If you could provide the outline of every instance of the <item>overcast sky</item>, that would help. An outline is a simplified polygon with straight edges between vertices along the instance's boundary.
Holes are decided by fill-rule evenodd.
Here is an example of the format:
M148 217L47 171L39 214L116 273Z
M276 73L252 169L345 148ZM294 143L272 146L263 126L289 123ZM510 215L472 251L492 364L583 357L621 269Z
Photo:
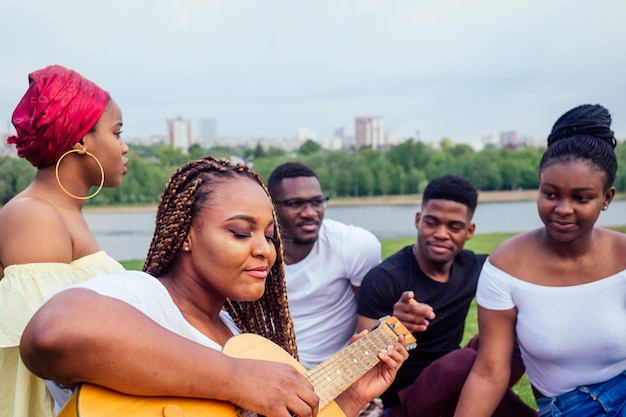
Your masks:
M580 103L602 103L612 112L617 139L626 140L626 0L470 0L315 0L311 1L287 0L1 0L0 7L0 132L5 131L13 109L27 88L27 73L50 64L60 64L76 70L110 92L123 110L125 136L131 137L166 133L166 119L180 116L196 122L202 117L217 118L219 136L244 137L293 137L300 127L315 129L319 139L331 136L334 129L343 126L353 135L355 116L380 116L400 137L413 136L419 130L422 140L439 142L445 136L457 142L475 143L485 136L511 130L537 138L545 138L557 117Z

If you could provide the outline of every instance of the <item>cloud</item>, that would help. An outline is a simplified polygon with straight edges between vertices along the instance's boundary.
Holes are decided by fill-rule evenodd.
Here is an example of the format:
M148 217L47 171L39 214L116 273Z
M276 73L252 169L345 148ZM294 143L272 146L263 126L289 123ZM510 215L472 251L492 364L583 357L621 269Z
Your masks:
M233 0L177 0L85 2L77 0L7 0L0 5L0 15L5 16L0 32L0 44L5 64L0 69L0 117L6 121L26 88L27 73L54 62L71 67L110 91L124 111L126 133L135 137L165 132L165 119L180 116L194 120L203 117L217 117L220 135L290 137L300 127L317 128L319 137L329 136L334 128L345 125L351 131L356 116L379 115L401 135L412 135L419 129L423 138L436 141L446 136L458 141L477 141L483 136L507 130L542 137L561 113L582 102L601 102L613 112L616 133L626 139L626 79L626 32L622 20L626 13L626 3L620 0L599 0L592 5L580 0L498 2L494 0L461 1L383 0L322 0L314 2Z

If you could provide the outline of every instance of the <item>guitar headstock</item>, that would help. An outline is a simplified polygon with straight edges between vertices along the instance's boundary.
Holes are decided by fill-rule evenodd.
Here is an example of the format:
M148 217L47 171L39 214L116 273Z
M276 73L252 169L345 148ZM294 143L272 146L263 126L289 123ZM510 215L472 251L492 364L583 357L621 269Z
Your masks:
M378 324L373 327L372 330L382 325L386 325L390 328L398 335L404 337L406 344L405 346L408 351L417 347L417 340L413 335L396 317L392 316L386 316L378 319Z

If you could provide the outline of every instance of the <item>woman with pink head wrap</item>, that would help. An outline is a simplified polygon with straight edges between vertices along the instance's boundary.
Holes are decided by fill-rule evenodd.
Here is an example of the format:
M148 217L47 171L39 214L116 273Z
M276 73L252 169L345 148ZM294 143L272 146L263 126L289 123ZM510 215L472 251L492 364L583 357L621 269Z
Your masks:
M109 96L107 92L75 72L59 66L51 66L28 75L30 84L28 90L14 111L12 120L18 135L7 138L8 143L16 145L19 157L25 158L35 167L45 167L56 163L59 158L93 128L109 103Z
M0 209L0 373L3 387L0 396L0 416L54 416L54 403L44 382L29 372L21 361L18 348L24 327L40 304L51 294L67 286L87 279L99 273L123 270L119 263L101 251L82 214L84 200L97 194L101 188L118 186L126 171L128 147L121 138L122 115L119 108L106 91L74 71L58 65L54 65L32 72L29 76L28 89L14 111L12 121L17 134L8 138L7 143L16 145L18 156L27 160L37 169L35 177L29 186ZM94 193L88 194L92 186L98 187Z

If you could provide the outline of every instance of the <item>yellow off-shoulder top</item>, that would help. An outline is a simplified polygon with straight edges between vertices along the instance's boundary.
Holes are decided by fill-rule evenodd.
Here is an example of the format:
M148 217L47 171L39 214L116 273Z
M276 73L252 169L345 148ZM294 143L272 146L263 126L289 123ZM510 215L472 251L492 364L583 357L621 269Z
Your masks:
M34 416L53 417L54 404L43 380L32 374L21 361L19 353L20 338L26 325L35 312L46 299L60 290L76 283L84 281L100 273L116 272L124 269L122 265L102 251L100 251L76 260L69 264L59 263L33 263L7 266L4 270L4 278L0 280L0 373L2 381L2 392L0 396L0 417L11 416Z

